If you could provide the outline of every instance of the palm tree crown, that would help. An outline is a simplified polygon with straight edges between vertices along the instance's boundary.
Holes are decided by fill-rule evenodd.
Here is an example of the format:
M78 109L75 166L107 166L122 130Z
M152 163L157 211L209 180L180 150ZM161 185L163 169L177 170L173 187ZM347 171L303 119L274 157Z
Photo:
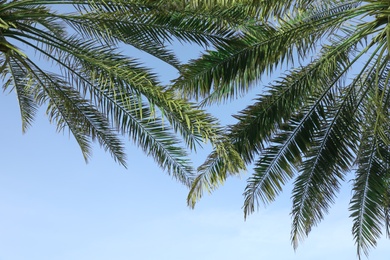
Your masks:
M192 174L192 167L187 155L187 149L195 149L201 141L215 138L217 131L215 120L194 104L179 98L175 93L163 86L156 75L137 60L124 54L124 48L131 46L151 55L178 69L181 65L174 53L167 47L175 40L183 42L194 42L204 46L222 43L234 32L212 22L207 23L181 10L172 0L170 8L161 1L126 1L122 0L106 1L44 1L18 0L16 1L0 1L0 71L3 82L3 89L16 93L20 107L23 131L29 127L39 106L46 106L49 119L57 125L58 130L69 129L78 143L86 160L90 157L91 141L96 140L121 164L126 165L123 143L117 134L123 134L129 137L149 155L153 156L157 163L180 181L189 185Z
M187 202L192 206L202 195L204 190L211 191L216 188L230 175L238 174L250 164L254 165L253 174L249 177L244 194L244 210L245 216L253 212L260 202L266 204L273 201L288 181L295 180L292 195L292 242L294 247L321 221L334 201L342 182L346 180L348 174L353 174L353 193L349 208L353 222L352 230L359 258L362 253L368 254L369 247L373 247L385 228L388 236L390 224L390 122L389 118L390 98L390 51L390 5L389 1L306 0L266 1L210 1L220 3L219 10L240 10L248 15L246 20L240 20L240 26L232 26L239 35L234 43L221 45L186 65L174 86L185 96L201 99L204 105L220 102L239 95L256 86L263 75L270 74L278 67L288 68L285 73L264 89L252 104L235 116L237 123L229 126L203 165L199 166L199 174L192 186ZM225 11L226 20L230 22L229 12Z

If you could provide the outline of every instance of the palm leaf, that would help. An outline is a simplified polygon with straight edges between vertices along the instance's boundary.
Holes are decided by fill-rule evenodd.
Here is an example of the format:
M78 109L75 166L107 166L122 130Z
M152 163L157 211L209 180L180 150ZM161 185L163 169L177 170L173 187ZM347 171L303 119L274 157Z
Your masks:
M293 217L292 231L291 231L294 248L298 247L298 242L310 232L312 226L317 225L323 218L332 204L340 186L340 181L343 181L345 174L352 165L359 129L359 125L356 119L356 109L359 105L356 99L352 86L347 93L339 93L343 97L335 99L343 102L328 105L325 112L326 116L324 120L323 125L313 138L310 149L306 156L307 157L303 163L298 177L295 182L292 195L293 199L292 217Z
M268 24L261 24L254 27L250 34L245 37L240 41L228 44L218 46L216 50L210 51L197 60L191 61L184 69L181 76L175 83L175 87L181 90L184 95L198 99L201 98L208 98L202 103L207 104L221 101L231 98L237 97L247 92L256 82L263 73L271 73L277 66L285 61L294 62L294 51L298 50L300 58L304 58L311 54L309 50L315 46L316 42L343 25L343 22L361 13L352 8L356 5L351 5L340 8L339 12L331 12L327 15L317 17L311 13L307 15L301 15L298 19L287 22L282 22L280 26L276 26Z
M180 98L172 91L163 86L156 75L140 61L122 54L123 46L131 45L156 57L179 69L180 63L172 51L165 45L177 41L194 42L202 45L215 44L226 41L236 31L223 26L215 19L210 19L204 22L197 16L192 17L196 12L163 11L162 3L150 1L49 1L36 1L24 0L1 3L0 10L3 14L0 23L1 32L0 51L5 54L1 71L6 83L3 88L16 89L20 103L24 129L32 122L35 109L43 105L48 107L47 112L50 119L61 130L68 128L80 146L85 158L88 159L91 153L91 142L96 139L120 164L125 164L125 155L123 151L123 142L118 138L118 133L128 136L161 166L180 181L188 185L192 179L193 170L186 149L195 150L203 141L216 140L219 133L218 122L210 115L193 103ZM23 54L20 45L36 52L36 56L50 62L53 67L46 71L40 68L41 62Z

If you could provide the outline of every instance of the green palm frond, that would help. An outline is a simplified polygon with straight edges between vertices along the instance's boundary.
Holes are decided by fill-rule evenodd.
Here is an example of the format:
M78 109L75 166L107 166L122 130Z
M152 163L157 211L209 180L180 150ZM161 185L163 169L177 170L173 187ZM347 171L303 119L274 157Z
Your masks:
M289 146L293 145L294 155L299 156L299 151L305 151L304 146L306 145L301 141L309 142L308 134L312 131L313 125L317 124L319 111L315 113L315 105L309 115L301 122L288 122L297 128L295 129L284 123L298 110L303 106L308 98L315 93L322 95L321 91L332 82L335 83L342 79L337 75L348 70L349 63L347 55L349 49L353 48L356 42L351 42L346 52L340 53L338 48L327 47L328 54L319 59L308 66L299 70L293 72L282 80L277 82L270 88L269 92L259 97L257 102L243 110L239 115L235 116L239 120L237 124L230 126L229 131L227 135L229 142L247 164L252 163L257 155L266 147L268 143L276 142L281 144L281 146L270 148L269 151L272 155L265 156L263 161L259 163L259 167L271 161L278 162L283 154L289 153L289 150L284 150ZM257 175L251 182L255 182L248 186L246 193L245 211L247 214L253 211L255 197L251 197L258 193L256 182L259 180ZM213 165L210 161L213 157L216 162L224 159L215 155L211 157L201 166L203 170L201 176L207 172L207 165ZM282 134L277 140L272 138L272 134L277 133L280 126L284 128L284 132L288 129L296 133ZM220 170L219 175L227 176L229 174ZM297 147L296 138L300 140L301 147ZM193 200L196 200L196 195L190 192L190 196L193 196ZM272 192L275 196L280 191L274 190ZM274 149L283 149L277 153ZM224 163L230 163L228 157ZM290 138L289 142L281 141ZM278 163L274 163L274 167L278 167ZM213 183L217 187L221 183ZM303 131L300 137L296 135ZM317 77L319 73L323 77ZM269 186L267 191L271 193ZM196 185L202 186L201 182ZM272 171L272 168L265 170ZM209 171L210 175L214 171ZM273 200L274 196L269 197ZM284 157L285 162L288 159ZM279 187L278 183L275 187Z
M389 72L388 63L385 58L381 61L380 56L373 65L378 65L370 69L371 73L367 73L365 84L363 86L367 88L366 95L369 99L364 103L366 114L364 115L365 121L363 122L361 143L357 155L356 164L358 168L356 172L353 189L354 193L350 203L351 216L354 224L352 230L357 248L357 253L359 257L363 253L367 255L371 247L375 246L382 233L383 225L388 230L388 197L389 151L388 134L389 124L388 120L383 122L382 113L385 113L388 118L388 113L390 93L388 88ZM375 100L377 102L368 102Z
M3 89L14 90L17 94L21 110L23 131L33 122L35 111L42 106L46 106L49 119L56 124L59 130L69 129L78 143L86 160L91 156L91 143L96 140L120 163L125 165L124 143L119 134L127 136L148 155L152 156L160 166L184 184L189 185L193 177L193 170L188 155L188 150L194 150L204 142L217 140L220 131L217 120L193 103L178 97L176 93L162 84L156 74L143 65L141 61L129 56L123 51L127 45L146 52L178 69L182 66L169 45L178 41L188 42L206 46L228 41L237 30L228 28L215 19L202 20L196 10L171 12L163 7L160 1L126 1L120 0L108 1L40 1L23 0L19 1L2 1L0 5L0 41L1 71L4 82ZM45 65L46 70L42 68L42 60L51 66Z
M183 67L182 74L175 82L174 88L185 96L197 99L204 105L233 99L246 93L248 89L259 84L263 76L273 74L278 67L286 70L279 78L267 86L254 102L235 116L236 123L228 127L220 140L229 145L230 154L234 154L234 162L241 162L237 168L230 167L229 159L215 148L198 171L198 177L192 186L188 199L189 204L192 208L202 194L202 188L206 191L212 191L222 184L228 176L236 174L254 164L253 172L247 181L247 186L244 192L244 216L252 213L259 205L272 202L288 182L293 181L292 202L292 243L295 248L324 217L332 205L347 174L355 174L352 198L350 208L353 221L353 234L359 258L375 245L385 228L390 231L388 150L390 145L389 130L390 75L388 71L390 43L389 6L387 1L277 1L256 2L249 5L256 10L251 24L245 22L245 28L234 42L219 45ZM224 4L214 0L224 8L235 1L228 1Z
M300 173L295 182L293 192L293 201L292 218L293 216L292 241L295 249L298 245L298 242L310 232L311 228L319 223L323 218L332 204L346 173L351 167L356 149L356 143L359 133L359 124L355 120L359 105L356 97L356 93L350 93L353 89L351 87L347 93L340 93L341 98L334 98L342 103L331 104L327 106L325 111L326 117L320 128L316 133L312 140L310 150L307 154L305 160L301 166Z
M303 115L299 115L296 119L292 119L280 129L284 131L278 134L270 141L274 144L267 147L262 153L261 159L255 164L254 173L248 180L248 183L244 193L245 198L244 207L244 213L246 217L255 210L255 206L259 207L259 199L265 204L273 201L282 190L283 185L287 183L295 174L297 170L296 166L302 161L301 154L307 150L313 135L313 132L316 128L314 122L318 121L318 114L314 111L310 116L302 118Z
M51 120L56 122L58 130L63 130L67 125L80 146L86 161L90 154L90 146L89 137L93 140L96 138L103 147L111 153L115 160L118 160L121 164L125 165L125 157L123 145L111 127L105 116L94 107L86 100L81 97L79 92L68 86L67 82L63 80L55 75L46 73L30 60L20 56L15 56L10 59L10 68L15 71L19 71L18 74L23 73L27 74L30 81L30 88L33 92L35 101L39 104L48 103L47 114ZM18 75L13 74L13 77Z
M65 20L87 36L96 38L98 36L103 37L103 40L109 41L118 40L137 47L140 49L150 53L160 53L162 57L167 56L164 61L174 62L174 56L173 52L165 53L157 50L160 48L164 49L175 40L185 42L196 43L203 46L214 45L227 41L236 31L223 25L221 19L217 19L216 13L206 14L198 10L188 9L176 12L174 8L167 8L167 1L143 1L142 5L139 1L127 1L123 4L132 10L131 14L125 9L116 9L108 14L106 9L111 7L102 4L93 10L89 10L81 16L64 16ZM118 18L112 20L112 15Z
M389 238L390 238L390 210L389 195L390 195L388 186L389 187L388 183L389 183L388 173L386 173L385 187L387 187L387 191L385 191L384 198L384 220L386 232L386 237Z
M234 7L239 7L245 10L248 16L253 17L259 19L265 20L270 17L281 16L292 8L293 6L303 8L315 0L305 1L301 1L283 0L285 1L277 0L265 0L261 1L245 0L187 0L185 1L177 1L182 3L182 5L188 5L195 8L202 8L209 9L216 8L225 10Z
M372 125L368 125L363 134L360 149L356 163L358 166L353 188L354 192L350 205L351 216L354 222L352 230L357 247L357 254L360 256L362 252L367 255L369 248L375 246L377 240L382 233L382 229L385 218L385 211L384 196L387 193L386 182L388 172L387 163L385 160L388 156L388 145L384 145L382 141L377 136L373 136ZM375 112L373 110L374 114L370 114L375 118Z
M216 50L210 51L197 60L194 60L187 65L181 76L175 83L177 88L181 90L185 96L189 96L197 99L207 97L201 103L208 104L234 98L246 93L250 87L254 85L263 73L270 73L287 60L293 64L296 58L293 53L298 52L299 59L305 58L311 54L311 50L316 46L316 42L340 27L352 16L358 16L360 12L352 12L352 4L343 8L338 12L331 12L327 15L317 17L311 13L307 15L300 15L298 19L286 21L281 20L280 25L262 24L255 26L247 36L236 42L218 46Z
M229 141L230 140L221 140L213 141L215 148L202 165L198 167L198 175L191 184L191 188L187 198L187 202L190 207L194 208L196 203L203 195L204 191L210 193L216 189L230 176L239 174L246 169L245 163Z
M11 84L14 89L17 95L19 103L21 117L22 123L22 130L24 133L32 123L38 107L35 102L34 95L30 89L32 83L29 79L28 72L22 69L19 65L11 61L8 56L5 65L9 64L8 68L4 69L2 72L3 75L11 74L3 86L3 89L6 90Z
M383 181L386 170L382 166L383 162L378 150L378 139L364 135L364 143L362 143L361 148L366 150L362 151L357 162L359 166L354 184L354 194L350 206L351 216L354 222L353 228L352 230L357 247L357 252L360 257L362 251L367 255L369 248L375 246L377 239L381 236L382 230L384 215L382 204L382 197L386 189Z
M204 140L213 136L215 124L214 119L184 100L176 100L170 91L165 91L162 87L158 87L157 78L146 69L141 67L136 61L129 60L119 55L113 57L113 48L103 49L100 47L93 47L93 42L82 42L70 39L67 42L69 48L73 48L67 51L72 55L61 54L69 64L61 64L70 70L71 66L80 66L85 69L78 74L76 73L71 74L68 80L72 82L76 82L81 92L92 95L92 99L96 101L98 106L105 111L105 114L115 119L116 128L121 129L122 133L127 133L126 126L123 122L127 122L127 113L119 113L116 108L120 107L124 110L135 108L135 113L137 109L144 110L137 105L140 98L146 98L153 106L157 106L168 120L177 132L181 133L185 139L188 146L193 149L199 142ZM119 104L118 99L111 96L123 92L139 97L132 100L126 99L127 104ZM156 160L163 154L161 153L151 153ZM167 131L171 128L162 125L160 131ZM147 120L156 120L152 114ZM143 144L156 145L153 143L147 142ZM170 165L167 169L172 169ZM57 46L63 46L62 43ZM121 115L118 121L118 115ZM172 154L172 158L176 157Z

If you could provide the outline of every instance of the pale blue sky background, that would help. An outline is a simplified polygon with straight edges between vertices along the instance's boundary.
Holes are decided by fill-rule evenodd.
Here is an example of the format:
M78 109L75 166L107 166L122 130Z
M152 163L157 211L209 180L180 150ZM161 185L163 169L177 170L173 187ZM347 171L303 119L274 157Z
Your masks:
M195 210L190 210L186 205L187 189L156 167L153 160L129 142L127 146L129 168L125 169L114 162L108 153L96 146L90 164L85 164L77 143L67 134L56 134L55 126L49 124L42 110L32 128L25 134L21 134L21 123L15 94L1 93L0 98L0 164L0 260L114 260L134 259L147 260L202 259L206 260L225 259L268 259L298 260L356 259L356 253L351 234L351 223L347 209L351 193L350 184L346 183L334 207L321 225L313 230L310 236L294 253L289 241L291 220L289 214L291 205L288 187L276 202L254 214L245 222L243 217L242 206L246 175L241 178L232 178L211 196L205 196L198 204ZM244 107L248 103L247 99L210 110L226 122L231 122L230 115L240 107ZM390 240L382 239L377 248L371 252L370 259L390 259ZM175 72L148 59L165 81L175 76ZM192 159L199 165L207 154L201 152ZM191 47L177 49L183 55L191 54Z

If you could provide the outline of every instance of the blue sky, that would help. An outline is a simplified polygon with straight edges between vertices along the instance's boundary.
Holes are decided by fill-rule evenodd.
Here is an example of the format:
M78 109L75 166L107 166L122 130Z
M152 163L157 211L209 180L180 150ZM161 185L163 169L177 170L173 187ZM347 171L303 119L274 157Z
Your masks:
M195 210L188 209L185 202L187 190L155 166L153 161L132 145L128 144L129 169L125 169L116 164L109 156L96 146L90 164L85 164L76 142L66 134L56 134L54 125L50 125L42 112L31 129L22 136L16 100L14 94L4 95L0 96L0 107L2 122L0 145L1 165L0 180L0 260L55 260L152 259L304 259L355 259L355 250L350 233L351 227L347 209L350 192L348 186L343 190L329 216L310 236L295 253L290 245L289 238L290 221L289 212L291 206L288 190L273 204L244 220L241 208L246 177L231 179L211 196L206 196L197 206ZM389 241L383 238L369 259L387 259L390 252Z
M22 134L20 118L15 94L1 93L0 98L0 116L2 120L0 136L0 260L77 260L136 259L145 260L202 259L206 260L223 259L284 259L298 260L357 259L351 233L351 223L347 209L351 193L349 183L345 184L335 205L321 225L313 230L308 239L294 252L289 240L291 220L289 215L291 204L288 186L276 202L254 214L244 221L242 207L246 175L241 178L232 178L211 196L205 196L192 211L186 205L187 190L156 166L152 158L148 157L130 142L127 142L128 163L129 167L125 169L114 162L111 157L96 145L89 165L85 163L77 143L66 133L56 133L55 126L50 124L41 110L33 125L26 134ZM248 103L250 98L210 110L225 122L231 122L230 115ZM387 259L390 254L390 241L382 238L377 248L371 251L370 259ZM144 57L165 80L174 77L175 72L148 58ZM195 163L200 164L208 151L202 151L193 156ZM180 47L177 51L183 55L188 55L188 49Z

